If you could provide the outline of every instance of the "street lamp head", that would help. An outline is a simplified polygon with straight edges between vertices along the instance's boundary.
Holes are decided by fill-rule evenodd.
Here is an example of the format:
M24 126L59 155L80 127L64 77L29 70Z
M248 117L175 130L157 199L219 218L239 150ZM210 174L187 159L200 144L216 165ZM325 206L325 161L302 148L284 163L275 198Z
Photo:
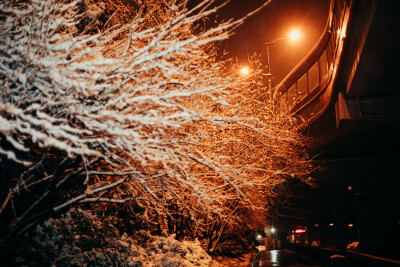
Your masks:
M266 42L267 48L268 50L268 46L272 45L279 41L284 40L288 40L295 41L301 37L301 33L300 31L296 29L292 29L287 36L280 37L271 42Z
M289 34L289 39L293 41L297 40L300 36L300 32L296 29L292 30Z
M240 74L244 76L249 74L250 72L248 67L242 67L240 70Z

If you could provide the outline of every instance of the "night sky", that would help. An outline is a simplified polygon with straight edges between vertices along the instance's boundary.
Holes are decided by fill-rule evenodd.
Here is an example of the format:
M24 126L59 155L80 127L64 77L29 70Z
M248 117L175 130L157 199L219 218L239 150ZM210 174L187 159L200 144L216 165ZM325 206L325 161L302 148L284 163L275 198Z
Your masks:
M220 49L228 52L227 57L232 58L237 58L240 64L246 65L248 56L254 53L261 54L266 63L266 48L265 43L287 35L292 28L296 28L303 33L298 41L294 43L284 40L279 41L270 47L271 72L274 78L273 86L280 82L313 47L320 37L326 25L329 9L330 0L272 0L269 4L256 14L246 20L246 22L235 30L235 34L228 40L220 44ZM228 4L219 11L217 19L225 21L230 18L240 18L257 8L268 0L231 0ZM226 0L217 0L216 3L224 3Z

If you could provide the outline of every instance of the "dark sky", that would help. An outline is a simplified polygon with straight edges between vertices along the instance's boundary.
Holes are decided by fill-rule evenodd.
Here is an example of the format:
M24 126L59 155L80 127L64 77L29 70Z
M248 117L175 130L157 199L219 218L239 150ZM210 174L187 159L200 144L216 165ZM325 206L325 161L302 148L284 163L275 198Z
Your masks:
M326 25L329 9L330 0L272 0L269 4L256 14L247 19L245 23L235 30L235 34L228 40L221 44L221 48L228 52L228 57L237 58L241 64L245 65L247 61L248 56L254 53L261 54L266 63L266 54L265 43L273 41L277 38L286 36L292 27L298 29L303 33L297 42L292 43L287 40L283 40L279 41L270 47L271 72L274 78L273 84L275 85L287 75L305 55L309 52L319 39ZM226 20L230 18L239 18L256 9L268 0L232 0L218 12L218 20ZM223 0L217 0L216 3L222 3L226 1Z

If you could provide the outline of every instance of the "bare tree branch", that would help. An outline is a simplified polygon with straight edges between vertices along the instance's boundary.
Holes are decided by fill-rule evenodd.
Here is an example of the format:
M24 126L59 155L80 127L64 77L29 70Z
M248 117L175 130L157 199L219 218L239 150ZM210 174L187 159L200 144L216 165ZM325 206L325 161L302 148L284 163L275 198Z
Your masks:
M204 225L205 217L231 226L239 220L229 208L232 203L237 203L238 209L266 209L270 199L275 198L274 186L292 178L307 182L312 168L302 146L305 141L288 114L276 114L273 107L266 103L260 67L256 66L253 74L247 77L238 76L234 65L231 70L226 62L217 61L214 43L230 36L233 30L257 10L242 19L227 21L209 29L199 30L196 26L201 20L217 11L214 0L206 0L189 11L186 1L175 0L161 1L146 1L142 9L128 8L116 2L92 3L89 10L87 1L33 0L23 4L15 0L7 0L0 3L0 125L0 153L22 167L15 179L8 176L9 188L3 192L0 215L16 197L19 204L13 210L16 216L7 222L11 225L16 218L12 233L21 233L48 215L82 203L92 203L92 206L110 204L140 205L149 221L159 217L185 216L193 221L192 229ZM172 210L179 203L181 210ZM117 12L112 15L107 8ZM266 1L260 8L265 6L271 1Z

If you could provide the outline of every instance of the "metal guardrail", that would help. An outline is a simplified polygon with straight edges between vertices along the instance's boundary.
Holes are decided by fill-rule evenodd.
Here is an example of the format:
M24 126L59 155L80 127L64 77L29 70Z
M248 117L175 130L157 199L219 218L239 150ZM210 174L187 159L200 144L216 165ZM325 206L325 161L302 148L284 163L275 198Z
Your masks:
M330 84L340 57L341 49L348 20L349 8L351 1L347 0L331 0L329 15L325 29L318 42L310 52L286 77L276 88L273 98L275 104L280 112L289 112L294 115L300 116L309 121L313 116L317 115L330 100L332 91L327 90ZM307 113L302 111L308 106ZM313 101L313 105L309 104Z

